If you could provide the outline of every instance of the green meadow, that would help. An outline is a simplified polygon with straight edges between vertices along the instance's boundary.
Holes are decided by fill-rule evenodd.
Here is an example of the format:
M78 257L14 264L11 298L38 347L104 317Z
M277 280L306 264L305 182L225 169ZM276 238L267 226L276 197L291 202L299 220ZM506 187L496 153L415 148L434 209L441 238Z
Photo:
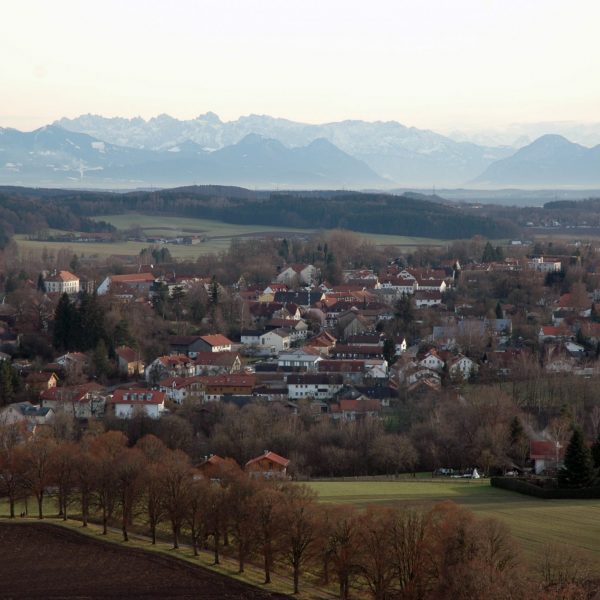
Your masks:
M195 259L199 256L227 250L233 239L240 238L274 236L303 236L317 233L317 229L303 229L287 228L259 225L240 225L205 219L143 215L135 213L99 216L94 219L107 221L122 231L137 227L142 228L146 234L167 239L185 235L201 235L205 241L196 245L168 245L171 255L178 259ZM61 248L68 248L79 255L102 258L113 256L137 256L143 248L147 247L148 243L128 241L109 243L54 242L31 240L25 235L16 235L15 240L21 249L39 251L46 249L55 251ZM379 246L401 246L406 249L422 246L441 245L443 241L427 238L374 234L358 234Z
M310 482L311 487L317 491L321 502L351 504L363 508L371 504L387 506L430 506L443 501L450 500L473 511L478 517L493 517L505 522L510 528L512 533L530 558L541 554L546 546L553 544L566 544L576 547L597 563L600 573L600 500L543 500L492 487L487 480L419 480L373 481Z

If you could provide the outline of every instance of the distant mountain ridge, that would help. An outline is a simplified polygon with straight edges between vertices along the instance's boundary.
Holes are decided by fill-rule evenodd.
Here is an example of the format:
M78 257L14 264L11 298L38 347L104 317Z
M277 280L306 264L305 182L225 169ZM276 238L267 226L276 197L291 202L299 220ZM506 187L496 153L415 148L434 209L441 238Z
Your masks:
M424 185L459 184L474 178L495 160L510 155L514 150L507 147L488 147L466 142L458 142L432 131L405 126L395 121L371 122L352 120L321 124L309 124L263 115L249 115L224 123L216 114L209 112L194 119L179 120L164 114L147 120L142 119L108 118L96 115L83 115L74 119L62 118L55 123L69 130L86 133L100 139L119 145L146 149L165 150L190 140L207 150L216 150L237 143L251 133L277 140L289 147L305 146L320 138L327 140L348 154L364 162L382 177L404 185Z
M517 151L514 155L498 161L489 166L473 183L485 185L524 185L528 186L549 185L600 185L600 145L590 148L571 142L562 136L549 134L540 137L530 144Z
M380 187L387 182L361 161L345 153L326 140L316 140L306 146L289 149L276 140L268 139L256 134L249 134L237 143L212 152L189 140L165 150L153 150L119 146L88 135L67 130L57 125L50 125L28 133L10 129L0 129L0 183L22 185L67 185L115 187L182 185L193 183L246 185L269 187Z
M518 150L507 147L491 147L456 141L431 131L407 127L395 121L384 122L346 121L314 125L260 115L250 115L224 123L215 113L207 113L194 119L179 120L164 114L148 120L84 115L75 119L63 119L32 132L0 128L0 184L119 188L168 187L196 184L236 185L266 189L392 189L400 187L420 189L464 187L483 188L525 187L530 188L575 187L579 188L600 186L600 145L589 148L554 134L544 135Z

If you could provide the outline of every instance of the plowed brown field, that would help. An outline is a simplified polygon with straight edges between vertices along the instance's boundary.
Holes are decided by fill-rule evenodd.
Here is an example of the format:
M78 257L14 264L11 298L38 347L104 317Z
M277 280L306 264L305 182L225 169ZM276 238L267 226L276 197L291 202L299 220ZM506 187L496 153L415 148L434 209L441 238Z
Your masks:
M98 540L50 524L32 523L13 524L0 522L0 598L5 599L122 599L133 600L157 598L163 599L228 600L271 600L288 598L280 594L272 594L175 558L127 548Z

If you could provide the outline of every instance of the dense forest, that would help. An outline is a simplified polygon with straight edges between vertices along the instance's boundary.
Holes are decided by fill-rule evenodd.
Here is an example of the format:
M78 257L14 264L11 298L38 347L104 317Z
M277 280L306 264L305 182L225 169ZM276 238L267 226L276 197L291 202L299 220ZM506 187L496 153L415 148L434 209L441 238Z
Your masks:
M5 244L12 234L31 232L46 228L86 231L110 231L110 225L93 221L88 217L134 211L146 213L214 219L230 223L308 228L347 229L359 232L429 237L447 239L469 238L475 235L497 238L515 236L519 229L507 219L496 219L467 213L458 207L445 203L438 197L415 194L394 195L351 192L255 192L241 188L214 186L195 186L161 191L141 191L121 193L49 190L21 188L0 188L0 217L1 241Z

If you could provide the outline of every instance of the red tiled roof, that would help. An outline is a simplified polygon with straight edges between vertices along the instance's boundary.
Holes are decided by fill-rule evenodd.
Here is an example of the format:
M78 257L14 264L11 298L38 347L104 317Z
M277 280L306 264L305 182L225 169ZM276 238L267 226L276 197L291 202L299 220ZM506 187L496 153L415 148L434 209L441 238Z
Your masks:
M120 346L115 351L118 356L128 363L135 362L139 360L139 352L137 352L131 348L127 346Z
M166 394L163 392L153 390L149 390L142 388L137 389L118 389L113 392L113 397L109 400L109 404L160 404L164 402Z
M52 282L59 282L78 281L79 277L68 271L60 271L56 274L46 278L45 281Z
M216 346L231 345L232 342L222 334L215 334L209 335L202 336L202 340L208 344L212 346Z
M256 378L254 375L236 374L228 374L226 375L216 375L198 376L196 379L208 386L249 386L253 387L256 383Z
M132 273L134 274L111 275L110 278L112 283L121 283L144 282L152 282L156 279L152 273Z
M203 352L198 352L194 360L195 364L200 365L207 365L228 366L232 365L239 356L237 352L230 351L220 352L213 352L205 351Z
M280 465L284 467L288 466L290 462L289 460L271 451L267 451L260 456L250 460L246 463L246 467L247 466L257 463L265 459Z
M542 441L530 441L530 459L556 459L557 451L556 442L544 440ZM559 458L563 458L565 451L565 445L563 444L558 447L558 454Z

